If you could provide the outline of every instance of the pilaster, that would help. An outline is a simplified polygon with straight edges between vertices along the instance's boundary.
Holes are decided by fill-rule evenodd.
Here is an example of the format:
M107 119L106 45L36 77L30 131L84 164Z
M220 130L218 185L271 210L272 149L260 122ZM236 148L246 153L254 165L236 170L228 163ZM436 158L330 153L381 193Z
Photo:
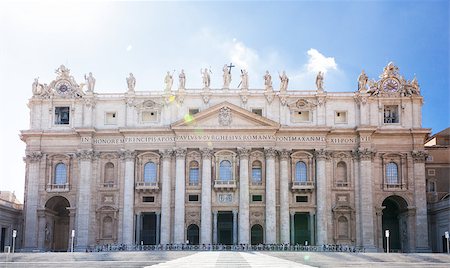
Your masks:
M317 209L316 213L317 217L317 222L316 220L317 228L317 237L316 244L319 245L328 244L328 238L327 225L329 220L327 211L332 208L327 208L327 198L330 198L327 194L327 188L326 165L326 161L329 156L329 152L323 149L315 151L315 156L317 165L316 180L316 188L317 202L316 200Z
M248 159L250 150L246 148L238 148L239 159L240 163L240 174L239 201L239 244L249 244L249 236L250 232L249 225L249 163Z
M122 243L129 245L133 244L134 210L134 182L135 184L134 175L134 164L136 152L129 150L124 150L120 152L120 156L124 163L125 168L124 185L123 205L123 209L122 216L123 214L122 231Z
M162 173L161 206L161 231L160 240L161 244L170 244L171 224L171 184L170 180L171 160L173 154L173 150L165 150L160 152L162 159Z
M181 244L185 242L185 180L185 165L186 149L178 148L175 149L176 161L176 174L175 197L175 204L174 227L174 244Z
M205 148L201 150L202 156L202 175L201 180L202 184L201 195L201 217L200 240L200 244L211 244L212 227L211 216L211 160L212 152L209 148Z
M288 173L289 165L289 160L290 150L279 150L280 168L280 188L279 186L280 196L280 243L286 244L290 242L290 238L289 209L289 171Z
M271 148L266 148L264 149L266 160L266 192L265 223L265 244L276 244L276 218L276 195L275 172L275 159L276 153L275 149Z

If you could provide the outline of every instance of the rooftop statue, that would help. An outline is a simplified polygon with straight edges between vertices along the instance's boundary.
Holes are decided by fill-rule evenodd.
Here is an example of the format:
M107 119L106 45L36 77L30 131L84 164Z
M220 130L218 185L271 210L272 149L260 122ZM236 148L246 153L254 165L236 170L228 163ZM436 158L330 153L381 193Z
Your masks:
M179 89L185 89L186 77L184 71L184 69L182 69L179 75Z
M130 92L134 91L135 88L136 80L132 73L130 73L128 78L126 78L128 89L129 93Z
M173 74L172 76L168 70L167 73L164 79L165 87L165 91L171 91L171 90L173 83Z
M271 91L273 90L272 83L272 78L268 70L266 70L266 72L264 76L263 75L264 80L265 90L267 91Z
M241 89L248 89L248 72L244 69L242 70L241 71L241 80L240 85L239 83Z
M229 88L232 79L231 76L231 66L233 65L228 66L225 64L223 68L223 88Z
M316 77L316 84L317 90L323 90L323 78L324 80L323 74L320 70Z
M212 71L211 70L206 68L203 70L202 68L201 70L203 86L205 88L209 88L210 86L210 74L208 74Z
M289 79L286 74L284 70L282 73L282 75L279 75L280 81L280 92L285 93L286 93L288 85Z
M365 73L363 69L362 71L358 78L358 91L361 91L366 90L367 87L368 77Z
M94 90L95 85L96 81L97 80L93 77L92 72L89 72L89 76L84 76L87 86L87 92L93 92Z

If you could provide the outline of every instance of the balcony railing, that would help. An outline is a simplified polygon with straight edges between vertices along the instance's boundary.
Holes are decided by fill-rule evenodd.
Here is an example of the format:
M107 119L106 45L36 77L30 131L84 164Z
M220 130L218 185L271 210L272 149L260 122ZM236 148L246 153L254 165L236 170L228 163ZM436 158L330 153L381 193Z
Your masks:
M158 191L159 189L158 182L136 182L135 186L137 190L141 190Z
M114 189L118 186L113 182L105 182L100 184L100 188L107 189Z
M46 191L49 192L68 192L70 189L69 184L67 183L63 184L47 184Z
M340 181L336 181L335 183L335 187L349 187L349 182Z
M304 191L302 192L312 191L315 187L315 185L314 181L293 181L291 190L294 191Z
M218 190L234 190L236 187L236 181L234 180L215 180L214 184L214 188Z
M384 190L406 190L406 183L385 183L384 186Z

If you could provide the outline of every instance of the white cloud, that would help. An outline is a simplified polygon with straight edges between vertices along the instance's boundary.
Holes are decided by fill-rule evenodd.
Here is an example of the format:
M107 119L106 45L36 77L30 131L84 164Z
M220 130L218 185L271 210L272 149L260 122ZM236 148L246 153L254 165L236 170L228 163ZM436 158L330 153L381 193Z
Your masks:
M337 65L335 61L334 57L327 57L320 53L317 49L312 48L307 51L307 55L309 56L308 62L306 65L306 69L308 72L317 73L321 71L326 74L329 70L337 70Z
M129 45L128 46L126 49L127 52L131 51L133 47L132 46L131 44Z

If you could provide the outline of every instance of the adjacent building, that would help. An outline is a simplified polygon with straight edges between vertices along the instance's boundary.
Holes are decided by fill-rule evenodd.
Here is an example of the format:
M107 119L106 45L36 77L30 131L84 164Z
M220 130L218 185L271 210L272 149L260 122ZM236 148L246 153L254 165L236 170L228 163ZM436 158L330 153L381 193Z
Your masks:
M269 244L282 243L319 245L328 244L342 244L362 246L369 251L383 251L385 247L384 230L390 230L390 247L393 251L414 252L429 250L427 216L424 140L431 130L423 128L421 112L423 101L416 79L406 80L390 62L377 80L368 80L364 73L360 74L358 88L347 92L328 92L323 89L323 76L318 74L316 90L287 90L288 80L284 73L280 90L273 90L270 74L265 73L265 89L248 89L248 78L243 71L241 89L229 89L230 70L224 67L224 88L211 90L208 72L204 71L202 88L185 89L185 73L180 74L179 90L172 90L173 79L168 73L165 90L156 91L135 91L136 78L132 74L127 78L128 90L122 94L94 93L95 79L91 74L86 80L87 90L78 84L65 66L58 68L56 78L48 84L33 83L33 97L29 100L30 128L21 132L21 138L26 144L25 222L24 245L26 249L65 251L69 248L71 230L75 230L75 248L82 250L91 245L112 243L135 244Z
M8 247L11 252L13 245L13 234L16 230L16 237L14 242L14 246L15 250L21 248L23 238L22 234L23 218L23 206L17 198L13 192L5 191L0 191L0 252L8 251Z

